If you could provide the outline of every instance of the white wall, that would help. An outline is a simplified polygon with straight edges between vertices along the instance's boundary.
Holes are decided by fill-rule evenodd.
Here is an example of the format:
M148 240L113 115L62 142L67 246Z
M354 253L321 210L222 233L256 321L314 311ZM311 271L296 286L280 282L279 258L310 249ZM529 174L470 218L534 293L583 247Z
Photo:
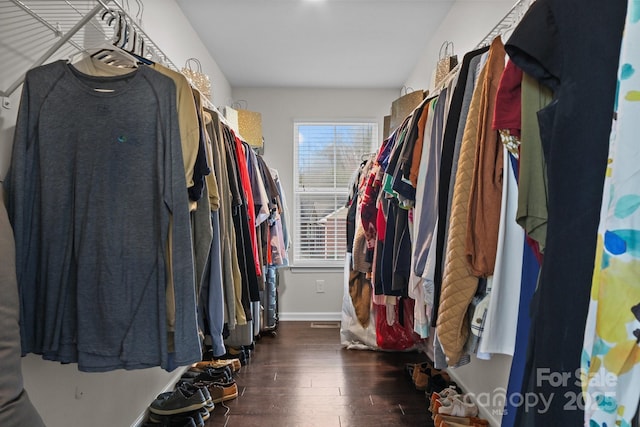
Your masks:
M131 371L116 371L105 373L87 373L79 372L76 365L61 365L56 362L48 362L35 355L30 355L23 359L23 370L25 386L34 404L48 427L60 427L89 425L96 426L130 426L145 412L146 408L157 394L172 386L180 372L167 373L159 368ZM184 16L174 0L146 0L145 5L143 23L144 30L174 63L179 69L188 57L197 57L203 65L203 71L209 75L212 81L213 102L217 105L223 105L230 98L231 90L229 83ZM0 179L5 176L8 169L21 87L10 98L12 105L11 109L0 108ZM135 13L135 5L131 2Z
M441 45L445 41L452 41L454 45L454 50L460 61L466 52L473 50L476 46L504 16L517 1L514 0L477 1L473 0L458 0L453 6L435 34L429 41L427 46L420 56L420 60L406 81L405 86L416 88L433 88L434 73Z
M265 140L264 158L269 166L278 169L291 213L293 209L293 161L294 142L293 127L294 119L346 120L351 119L374 119L378 121L380 142L382 141L383 117L389 113L391 103L399 94L399 90L381 89L359 90L331 89L275 89L233 88L233 99L247 101L247 109L261 113ZM319 320L339 316L341 309L343 286L343 274L341 270L318 270L293 269L293 271L283 270L280 276L279 307L282 319L298 318L302 319ZM325 293L315 293L315 283L317 279L325 280Z
M231 88L229 83L216 62L211 56L178 5L174 0L144 0L143 29L171 60L179 68L183 67L187 59L192 57L196 58L201 62L203 72L209 76L212 88L212 102L217 106L227 105L231 95ZM132 8L135 13L134 3L132 0Z
M477 45L507 13L516 2L512 0L480 1L458 0L454 5L434 36L429 42L417 65L404 85L416 88L420 87L433 88L434 72L440 47L443 41L448 40L454 42L455 52L461 62L465 53L474 49ZM486 403L486 397L490 397L490 401L494 399L499 404L481 408L481 416L489 420L493 426L500 426L502 405L499 396L503 395L508 383L512 357L503 355L497 355L488 361L472 357L472 363L457 369L449 369L450 374L459 385L473 396L482 398L480 403Z

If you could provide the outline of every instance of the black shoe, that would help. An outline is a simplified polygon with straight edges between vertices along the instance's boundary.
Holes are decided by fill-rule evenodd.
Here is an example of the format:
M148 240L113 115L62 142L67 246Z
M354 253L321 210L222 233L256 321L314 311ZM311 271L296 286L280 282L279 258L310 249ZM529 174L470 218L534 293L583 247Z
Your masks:
M246 365L248 361L248 359L245 353L242 349L236 349L232 347L227 347L227 352L224 356L218 357L218 359L239 359L242 366Z
M193 385L192 383L180 383L180 380L175 388L180 387L184 389L189 393L195 393L196 390L200 390L202 393L206 404L212 403L212 399L208 389L206 387Z
M199 389L188 389L178 388L170 393L163 393L156 399L152 403L149 407L149 411L158 415L171 415L184 413L200 409L206 405L206 400L201 390Z
M203 372L207 372L209 375L214 376L224 375L233 378L233 374L234 372L231 366L227 365L226 366L216 367L191 368L182 375L181 379L189 380L190 379L195 378Z
M229 370L214 370L209 368L205 368L201 373L194 377L184 377L179 380L178 384L188 383L203 382L233 381L233 376L227 372Z

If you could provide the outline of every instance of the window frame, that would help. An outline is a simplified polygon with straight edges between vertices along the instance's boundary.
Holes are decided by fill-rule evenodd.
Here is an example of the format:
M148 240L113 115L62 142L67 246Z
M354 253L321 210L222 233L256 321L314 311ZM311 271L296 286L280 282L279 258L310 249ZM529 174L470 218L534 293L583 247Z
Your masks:
M294 147L293 160L293 180L292 184L293 202L293 216L292 227L293 229L291 267L314 268L326 268L330 269L341 268L344 266L344 254L338 259L319 259L301 258L299 249L302 243L299 232L301 227L300 214L300 195L306 194L300 190L299 145L300 126L330 126L334 127L351 125L372 126L372 136L371 144L367 152L362 153L362 155L369 154L377 150L379 145L379 124L378 120L371 118L362 118L358 119L341 120L339 119L293 119L293 143ZM348 186L343 190L337 187L334 180L334 185L331 190L327 187L322 191L316 192L320 195L343 195L345 202L348 196L349 190ZM355 172L359 164L360 158L357 165L356 163L350 173ZM321 188L319 187L310 187L311 191L307 194L312 193L314 188ZM337 162L337 158L334 158L334 167Z

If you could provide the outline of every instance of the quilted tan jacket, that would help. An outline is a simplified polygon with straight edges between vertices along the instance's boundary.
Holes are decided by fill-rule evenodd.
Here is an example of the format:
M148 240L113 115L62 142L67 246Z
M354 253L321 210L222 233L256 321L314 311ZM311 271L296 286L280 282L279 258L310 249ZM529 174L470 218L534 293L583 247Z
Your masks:
M491 125L490 107L492 88L495 84L491 79L500 78L500 74L495 75L498 62L501 61L504 68L504 48L500 40L492 44L487 64L480 73L476 87L473 94L462 142L453 195L443 277L436 329L449 366L454 366L461 358L470 330L467 313L470 302L477 289L478 279L472 273L465 250L466 236L468 229L467 221L476 152L480 135L479 130ZM498 54L493 54L497 48Z

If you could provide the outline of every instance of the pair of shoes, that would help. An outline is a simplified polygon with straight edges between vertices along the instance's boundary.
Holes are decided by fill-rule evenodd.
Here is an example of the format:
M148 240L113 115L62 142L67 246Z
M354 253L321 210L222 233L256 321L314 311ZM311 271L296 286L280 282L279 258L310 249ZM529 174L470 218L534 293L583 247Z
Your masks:
M239 359L235 358L230 358L228 359L218 359L198 362L192 365L190 370L202 370L207 367L212 368L219 368L227 366L231 368L233 372L238 372L241 368L241 363Z
M164 393L160 395L153 401L149 407L149 412L159 415L174 415L199 410L207 405L207 400L204 396L203 392L197 387L189 388L184 388L180 387L171 392Z
M195 393L196 390L200 390L203 395L205 399L205 404L204 409L206 409L209 413L214 410L215 406L211 395L207 387L203 385L199 385L191 383L181 383L179 382L175 388L181 388L189 393ZM203 418L208 419L208 416L203 415Z
M434 425L437 427L462 427L460 426L468 427L485 427L489 426L489 421L475 417L460 417L450 416L438 414L434 418Z
M234 399L238 397L238 390L237 385L233 379L228 381L208 382L204 381L202 382L194 383L194 386L203 386L207 388L211 396L213 404L223 402Z
M245 366L248 362L248 357L244 350L241 347L240 349L232 347L227 347L227 352L225 355L218 357L218 360L239 359L241 366Z
M438 400L443 400L448 397L458 396L461 394L455 386L450 386L439 392L434 392L430 394L429 401L429 411L433 414L437 413L437 410L434 410L434 406Z
M428 364L427 365L422 364L416 365L411 369L412 377L412 381L416 389L420 391L432 391L439 390L451 384L451 380L449 374L445 371L439 370Z
M424 368L420 366L415 366L412 372L412 381L416 390L422 391L426 390L431 374L431 368Z
M459 417L476 417L478 414L478 409L471 399L470 395L455 395L453 396L448 396L442 399L437 399L433 406L434 410L433 415L439 414L448 415Z
M233 381L233 376L230 374L228 369L222 369L206 368L199 372L191 372L187 371L188 375L183 375L179 381L178 381L177 385L184 384L202 382L226 382Z
M451 380L449 374L445 371L438 371L440 372L433 373L427 386L425 393L430 395L434 393L438 393L449 387L457 388L457 384Z
M422 369L433 368L433 364L429 361L424 361L426 362L416 363L406 363L405 366L405 372L409 375L407 376L411 379L413 378L413 374L415 369Z
M160 426L165 427L204 427L205 423L210 417L209 412L203 408L202 409L175 415L161 415L150 413L148 424L146 424L142 427L156 427Z
M210 375L215 376L220 376L222 375L226 377L233 378L234 371L231 365L223 365L225 366L215 367L206 366L202 368L191 367L186 371L182 374L181 379L186 379L195 378L202 373L206 372Z

